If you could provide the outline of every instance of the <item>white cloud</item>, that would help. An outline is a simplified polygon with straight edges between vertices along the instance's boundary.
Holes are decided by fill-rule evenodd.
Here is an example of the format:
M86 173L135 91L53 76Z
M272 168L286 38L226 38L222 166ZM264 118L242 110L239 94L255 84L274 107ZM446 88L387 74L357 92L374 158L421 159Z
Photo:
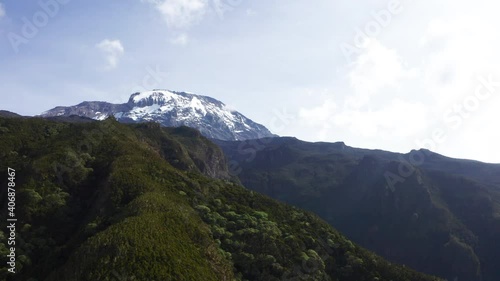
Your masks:
M142 0L143 2L147 2L153 4L158 11L162 14L169 28L178 29L184 29L190 27L191 25L200 21L206 13L209 6L208 0Z
M416 102L409 102L399 99L387 102L384 106L376 110L369 109L339 108L332 99L326 99L322 105L299 109L299 118L301 124L314 129L315 134L314 139L325 140L332 140L338 138L338 132L342 130L364 138L382 138L386 139L395 138L399 139L414 136L427 128L429 112L427 108L424 104Z
M441 110L448 107L456 101L471 93L477 83L477 76L493 73L499 74L499 70L494 68L500 63L497 49L500 43L491 24L486 23L477 18L446 19L438 19L430 22L426 33L421 40L422 49L426 54L426 60L422 67L422 72L426 74L423 81L428 95L433 97L436 104Z
M353 95L347 99L347 104L352 107L357 108L361 107L367 104L373 96L388 87L395 87L402 78L417 76L417 69L407 69L403 64L402 60L395 50L388 48L375 39L370 39L363 51L357 58L352 66L348 75L349 83L353 90Z
M187 34L185 33L181 33L183 34L180 34L171 39L170 42L175 45L179 45L183 46L187 44L189 42L189 38Z
M331 120L332 116L336 113L337 107L336 103L331 98L327 98L323 103L323 104L315 107L307 108L304 107L299 109L298 115L299 117L299 121L301 124L311 128L315 128L315 139L323 141L327 141L329 139L332 128L332 124Z
M425 90L422 95L432 97L432 107L441 127L447 134L446 142L436 145L436 151L454 157L478 159L485 161L498 162L499 154L492 153L491 147L500 141L500 133L491 129L492 121L500 118L498 107L500 103L500 95L496 93L484 100L479 100L477 110L466 110L463 102L474 99L476 89L480 84L479 77L492 77L493 82L499 81L500 76L498 48L500 47L500 38L496 34L495 28L498 24L493 24L481 16L472 14L459 17L452 17L436 19L429 23L425 34L421 39L421 50L425 56L425 60L421 67L425 75L422 83ZM461 121L457 128L450 128L450 123L446 122L445 116L452 116Z
M419 73L419 69L407 67L396 50L386 47L379 41L371 38L363 50L348 69L347 80L347 87L334 90L344 95L337 95L337 100L333 101L333 96L317 95L322 101L322 106L305 107L299 108L299 115L302 125L315 128L316 137L322 140L330 140L339 138L338 132L342 131L351 135L364 138L393 139L407 138L426 129L429 112L422 102L405 100L400 92L410 87Z
M5 8L3 4L3 3L0 2L0 19L4 17L6 14Z
M332 117L332 121L336 126L348 129L353 133L365 137L376 137L381 135L398 138L411 136L419 133L427 127L427 122L428 110L423 104L404 101L405 100L395 99L383 107L378 110L371 110L347 109Z
M332 115L335 114L337 107L336 103L331 99L326 99L322 105L316 107L308 108L299 108L299 116L302 121L307 124L316 124L330 121Z
M446 155L455 155L458 157L469 159L480 159L483 161L500 163L500 150L496 149L490 149L497 147L500 140L500 131L491 128L491 124L493 124L497 121L499 116L497 112L500 105L500 93L497 93L497 96L494 96L485 103L480 104L479 109L475 112L471 113L469 118L464 120L464 128L470 128L470 129L451 131L444 146L440 146L440 151Z
M119 59L124 53L124 48L120 40L113 40L105 39L96 45L97 48L104 54L107 61L107 69L112 69L117 67L119 60Z

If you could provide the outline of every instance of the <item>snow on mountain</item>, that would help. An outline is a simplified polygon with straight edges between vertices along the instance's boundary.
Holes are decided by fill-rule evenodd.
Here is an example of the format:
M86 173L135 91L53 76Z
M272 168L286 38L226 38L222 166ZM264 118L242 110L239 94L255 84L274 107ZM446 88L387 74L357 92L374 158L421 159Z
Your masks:
M154 90L133 94L125 104L112 104L104 102L84 102L76 106L64 107L57 107L41 114L42 117L65 116L76 115L88 117L97 120L103 120L113 115L118 121L127 123L150 122L157 122L164 126L189 126L197 129L204 135L210 138L225 140L237 140L252 139L275 136L267 128L254 122L235 110L228 107L222 102L210 97L181 92L177 92L166 90Z

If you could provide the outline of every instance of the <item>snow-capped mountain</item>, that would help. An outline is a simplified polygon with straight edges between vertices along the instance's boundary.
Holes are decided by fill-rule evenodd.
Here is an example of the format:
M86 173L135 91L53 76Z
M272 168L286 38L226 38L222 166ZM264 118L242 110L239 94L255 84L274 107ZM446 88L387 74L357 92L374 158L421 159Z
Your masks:
M68 116L77 115L99 120L103 120L110 116L114 116L119 122L130 123L147 122L151 121L159 123L164 126L173 127L184 125L198 129L206 137L223 140L237 140L254 139L275 136L265 127L254 122L238 112L227 108L225 104L210 97L181 92L177 92L165 90L154 90L133 94L127 103L121 104L113 104L105 102L84 102L75 106L65 107L57 107L41 114L42 117Z

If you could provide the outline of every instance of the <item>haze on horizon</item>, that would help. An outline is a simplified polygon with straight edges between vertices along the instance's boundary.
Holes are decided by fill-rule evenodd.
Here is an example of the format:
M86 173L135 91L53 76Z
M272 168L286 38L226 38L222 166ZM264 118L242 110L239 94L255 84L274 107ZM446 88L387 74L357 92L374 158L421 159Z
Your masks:
M309 141L343 141L350 146L404 152L423 147L448 156L500 163L500 132L497 124L500 119L500 35L496 30L500 23L497 2L482 0L476 2L443 0L431 1L391 0L337 1L319 0L314 2L299 0L290 1L206 0L145 0L105 1L45 0L25 2L0 0L0 108L25 115L35 115L59 105L72 105L91 100L125 103L133 92L158 88L190 92L216 98L279 135L292 136Z

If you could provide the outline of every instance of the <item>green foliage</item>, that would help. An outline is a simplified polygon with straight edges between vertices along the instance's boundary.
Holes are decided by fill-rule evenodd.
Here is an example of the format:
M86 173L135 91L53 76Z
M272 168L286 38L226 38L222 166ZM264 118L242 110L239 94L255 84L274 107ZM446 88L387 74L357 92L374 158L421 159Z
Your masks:
M0 271L0 280L149 280L342 280L346 281L399 280L438 280L400 266L394 265L351 243L326 223L311 214L275 201L231 182L224 176L228 168L219 170L221 153L207 140L189 129L162 129L153 124L127 126L110 119L103 122L75 124L50 122L39 119L0 119L0 169L5 170L9 167L16 168L17 197L19 225L17 251L19 273L9 276L5 270ZM5 228L3 224L0 239L5 242ZM0 245L0 253L4 258L7 249ZM7 177L2 177L0 183L5 186ZM2 213L1 222L7 221ZM5 202L5 193L0 199Z

